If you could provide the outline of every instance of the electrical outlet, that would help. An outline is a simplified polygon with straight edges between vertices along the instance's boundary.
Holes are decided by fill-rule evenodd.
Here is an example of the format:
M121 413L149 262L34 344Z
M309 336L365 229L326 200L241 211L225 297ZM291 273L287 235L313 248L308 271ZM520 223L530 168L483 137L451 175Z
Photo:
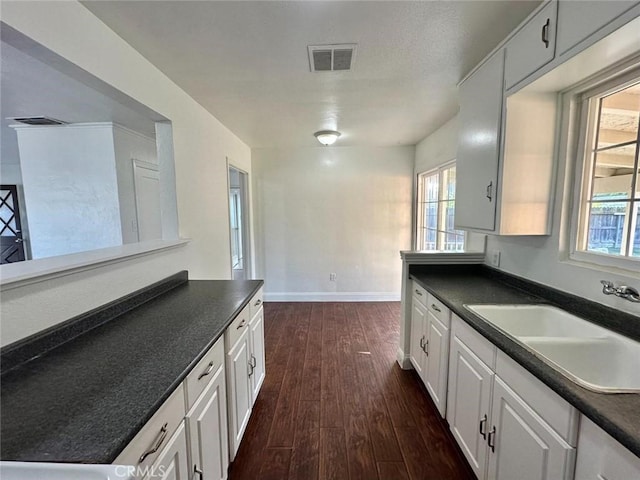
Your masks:
M330 273L329 279L331 282L335 282L337 277L336 273Z
M501 252L498 250L494 250L490 252L489 257L490 265L494 267L499 267L500 265L500 260Z

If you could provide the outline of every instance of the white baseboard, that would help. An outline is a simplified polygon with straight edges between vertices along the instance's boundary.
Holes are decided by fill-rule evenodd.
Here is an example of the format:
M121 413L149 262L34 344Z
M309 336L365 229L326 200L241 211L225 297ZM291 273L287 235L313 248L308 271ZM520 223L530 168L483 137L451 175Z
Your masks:
M403 350L399 347L398 346L397 353L397 361L401 368L405 370L411 369L413 368L409 355L406 355Z
M282 292L272 293L264 292L264 301L281 302L371 302L394 301L400 301L401 296L400 293L390 292Z

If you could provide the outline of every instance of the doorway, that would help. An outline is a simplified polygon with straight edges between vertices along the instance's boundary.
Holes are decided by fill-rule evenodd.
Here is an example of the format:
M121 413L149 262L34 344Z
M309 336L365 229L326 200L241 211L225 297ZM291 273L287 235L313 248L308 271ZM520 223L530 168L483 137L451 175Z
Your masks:
M248 197L248 174L232 166L229 166L229 196L230 218L230 232L231 254L232 276L232 280L245 280L251 278L251 267L249 242L250 236Z

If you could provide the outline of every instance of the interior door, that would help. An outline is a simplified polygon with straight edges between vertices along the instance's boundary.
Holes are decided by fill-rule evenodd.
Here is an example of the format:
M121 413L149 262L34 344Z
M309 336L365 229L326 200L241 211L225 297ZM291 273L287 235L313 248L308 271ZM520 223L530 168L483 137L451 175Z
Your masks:
M19 262L25 260L25 255L18 200L17 189L17 185L0 185L0 263L3 264Z
M230 165L228 169L229 187L230 242L232 271L232 277L234 280L251 279L250 262L249 234L250 230L248 200L248 174Z

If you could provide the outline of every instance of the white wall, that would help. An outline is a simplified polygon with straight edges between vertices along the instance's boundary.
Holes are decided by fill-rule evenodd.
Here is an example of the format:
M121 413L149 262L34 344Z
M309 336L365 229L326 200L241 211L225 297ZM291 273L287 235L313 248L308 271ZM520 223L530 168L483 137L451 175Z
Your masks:
M122 238L116 169L112 128L111 123L60 127L21 127L17 129L26 210L28 214L32 259L43 258L122 245Z
M258 275L265 278L265 297L274 300L345 300L400 299L401 263L399 251L410 248L412 183L414 147L367 148L363 147L318 147L285 149L253 149L253 186L256 215L256 248L259 256ZM337 273L336 282L329 281L330 273Z
M59 2L4 2L2 6L2 21L171 120L173 125L180 236L193 239L186 247L159 253L51 281L44 282L2 292L1 317L2 345L60 322L172 274L181 269L189 269L191 278L231 278L229 242L226 156L245 171L251 172L251 151L246 145L142 56L76 1Z
M457 155L457 141L459 124L457 115L416 145L414 172L414 195L417 195L417 188L416 183L418 174L431 170L456 159ZM467 232L466 251L483 251L485 243L485 235L471 232ZM413 224L414 235L414 239L416 234L415 230L416 226Z

